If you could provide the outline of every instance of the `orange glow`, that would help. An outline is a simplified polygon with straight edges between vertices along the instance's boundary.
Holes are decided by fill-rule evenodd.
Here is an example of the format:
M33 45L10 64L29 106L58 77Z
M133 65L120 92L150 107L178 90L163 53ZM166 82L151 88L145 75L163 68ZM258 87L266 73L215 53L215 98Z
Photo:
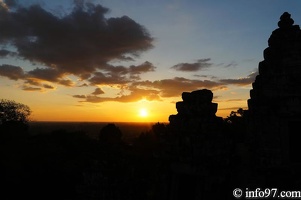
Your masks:
M128 102L126 103L113 101L97 103L81 102L70 95L66 95L69 90L62 88L50 92L40 93L36 93L17 90L20 85L15 85L16 88L12 88L3 84L0 96L0 98L14 100L29 106L32 111L31 120L36 121L63 121L96 122L165 122L169 122L168 120L170 115L177 114L176 106L176 102L182 101L181 96L177 97L162 99L162 101L150 101L145 99L135 102ZM231 111L236 111L239 107L247 109L246 101L247 97L242 96L240 101L226 101L234 97L230 96L223 99L218 99L219 101L212 100L213 102L218 103L218 110L215 116L224 117L228 117ZM86 88L79 88L76 92L81 93ZM214 94L218 96L220 95L217 90Z

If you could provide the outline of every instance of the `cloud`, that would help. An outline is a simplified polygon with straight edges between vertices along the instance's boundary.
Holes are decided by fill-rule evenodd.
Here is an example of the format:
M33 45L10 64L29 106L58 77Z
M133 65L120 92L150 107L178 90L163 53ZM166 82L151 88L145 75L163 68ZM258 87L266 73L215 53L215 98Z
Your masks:
M23 83L28 84L34 86L41 86L41 85L40 81L33 78L27 78L25 82Z
M204 78L217 79L217 77L212 75L200 75L196 74L192 76L195 76L193 77Z
M233 61L232 62L224 66L225 68L232 67L236 67L238 65L237 62Z
M15 56L18 55L14 52L4 49L0 49L0 58L3 57L11 56Z
M106 18L109 9L97 4L90 3L84 0L78 1L74 1L74 7L71 12L59 17L44 9L39 5L32 5L28 7L23 7L12 0L7 0L5 5L1 0L0 11L0 45L4 46L7 44L13 45L15 52L9 52L8 50L0 48L0 57L8 56L14 56L31 62L36 65L47 66L44 68L37 68L28 72L28 76L47 81L62 84L70 87L73 83L65 77L73 75L86 79L90 78L93 74L99 70L105 70L113 73L116 68L108 65L108 62L115 60L132 60L141 53L153 47L152 43L153 39L145 28L127 16ZM136 66L126 69L127 73L136 75L153 69L148 62L140 66ZM19 80L3 71L1 75L6 76L14 80ZM9 8L9 6L16 6L12 12ZM94 79L98 79L98 73Z
M14 80L23 79L25 76L23 69L20 67L11 65L3 64L5 65L0 65L0 76L3 76L8 78L12 80Z
M93 91L92 95L97 95L104 94L104 91L100 89L102 88L96 88L94 92Z
M122 95L115 97L99 97L95 95L86 95L88 96L82 95L75 95L72 97L79 98L85 98L85 101L81 101L81 102L85 102L98 103L110 101L122 102L126 103L127 102L134 102L144 99L151 101L155 100L160 101L161 99L159 95L159 91L154 89L140 89L136 87L132 86L128 89L130 90L130 94L126 95Z
M140 80L140 74L155 71L155 68L152 63L151 63L147 61L137 66L133 65L132 65L128 67L122 66L116 66L108 65L101 71L103 72L95 72L93 76L89 79L91 85L114 85L118 84L118 85L122 84L126 84L136 80Z
M81 102L88 102L97 103L109 101L125 102L129 102L138 101L142 99L146 99L151 101L154 100L159 101L163 99L161 98L179 97L183 91L191 91L200 89L221 90L227 89L227 85L234 84L243 86L252 83L257 73L251 73L247 78L233 79L220 79L222 80L215 79L215 81L209 80L205 80L189 79L181 77L177 77L170 79L165 79L153 81L145 80L147 81L133 81L123 85L131 93L127 95L122 95L115 97L99 97L94 94L94 92L90 95L84 96L86 95L75 96L73 97L80 98L85 98L85 101Z
M24 85L22 88L22 90L29 91L42 91L42 89L37 87L33 87Z
M55 89L52 85L44 84L43 83L43 87L47 89Z
M153 64L147 61L142 64L137 66L135 66L133 65L129 67L129 73L132 74L136 75L139 74L145 73L147 72L151 72L155 71L155 68L157 67L153 66Z
M90 86L86 83L84 83L78 86L79 87L85 87Z
M53 82L59 82L61 77L65 76L64 75L63 73L58 71L59 70L47 68L37 68L33 70L28 72L28 76L38 79Z
M37 68L33 70L28 72L24 72L22 68L17 66L10 65L4 64L5 65L0 65L0 76L3 76L16 81L20 79L25 81L24 82L24 83L36 86L41 86L41 82L46 81L56 83L67 86L71 86L74 84L71 80L67 79L63 79L64 75L57 71L52 69L47 69L49 68L43 69ZM53 89L52 85L51 87L44 87L48 89Z
M119 75L114 73L105 74L102 72L96 72L93 77L89 79L91 85L108 85L121 84L125 84L131 81L126 78L126 77L122 75L121 76L117 76Z
M154 88L159 90L160 92L160 96L163 97L176 97L180 95L183 91L192 91L194 90L207 88L208 89L219 89L226 88L226 85L218 82L207 80L200 80L188 79L181 77L176 77L172 79L166 79L150 82L152 81L143 81L134 83L135 86L140 87Z
M208 58L205 58L207 59L199 59L197 62L193 63L182 63L172 66L171 69L174 69L178 71L191 72L199 71L200 70L209 68L209 67L213 64L208 62L212 59Z
M85 99L86 97L86 95L73 95L74 98L80 98Z
M247 76L247 77L235 79L221 79L219 80L220 82L228 85L229 84L237 85L239 86L243 86L248 85L253 83L255 79L258 74L258 71L254 72Z
M5 3L8 8L11 7L13 7L17 5L17 1L15 0L4 0Z
M140 81L132 82L127 88L131 93L127 95L122 95L115 97L99 97L95 95L80 96L81 97L86 97L86 100L81 102L86 102L97 103L109 101L126 102L131 102L138 101L144 99L151 101L160 101L164 98L175 97L179 97L183 91L190 91L207 88L210 89L222 89L226 88L226 85L221 83L217 81L203 80L205 81L199 80L194 80L188 79L181 77L176 77L172 79L166 79L154 81ZM79 96L73 96L78 98Z

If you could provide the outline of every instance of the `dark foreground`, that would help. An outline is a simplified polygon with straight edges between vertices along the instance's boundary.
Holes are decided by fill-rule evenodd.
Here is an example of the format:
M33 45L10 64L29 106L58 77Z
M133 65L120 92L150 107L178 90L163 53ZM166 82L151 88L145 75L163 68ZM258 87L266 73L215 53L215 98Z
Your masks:
M122 199L126 200L137 199L152 200L209 199L233 199L233 190L237 188L253 190L257 188L265 189L294 190L300 189L300 174L294 174L284 168L257 168L256 159L250 158L250 154L241 143L245 139L236 136L242 133L243 127L238 127L239 123L228 123L222 120L219 129L226 137L216 135L212 138L202 137L203 143L197 136L189 135L196 141L186 141L186 136L180 135L167 124L154 123L147 132L143 132L130 140L124 141L122 131L114 124L108 124L102 127L95 139L82 131L55 130L45 134L32 134L26 129L14 125L1 130L0 150L1 154L0 168L1 196L2 200L19 199L52 199L77 200L102 199L109 200ZM199 148L194 144L200 144Z

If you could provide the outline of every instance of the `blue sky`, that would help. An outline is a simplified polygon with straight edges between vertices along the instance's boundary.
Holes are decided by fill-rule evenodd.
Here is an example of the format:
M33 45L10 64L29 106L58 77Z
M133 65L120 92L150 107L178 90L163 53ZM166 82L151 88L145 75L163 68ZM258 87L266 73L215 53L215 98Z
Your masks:
M139 57L131 54L132 60L121 60L114 58L105 61L112 67L121 66L125 69L132 69L137 71L131 72L127 71L129 76L126 83L116 82L99 82L99 77L94 74L94 78L79 80L79 76L84 75L69 70L59 77L74 83L69 85L61 79L40 76L42 72L34 69L40 68L53 69L46 61L40 60L34 62L26 57L0 56L0 67L3 67L2 74L0 69L0 83L3 89L0 93L0 98L7 98L8 91L11 99L19 100L22 93L22 101L34 108L40 104L33 102L30 96L35 95L37 99L41 98L41 105L47 105L45 98L54 98L57 106L64 106L67 102L75 107L84 107L88 109L100 103L115 102L109 106L125 105L142 100L148 100L153 113L157 112L154 105L166 107L166 111L152 119L161 121L168 118L168 115L176 113L174 102L181 100L182 91L204 88L208 86L214 93L214 101L220 104L218 115L226 116L230 111L240 107L247 108L247 101L251 87L257 71L258 63L263 60L263 50L268 47L268 40L273 30L278 28L277 24L283 12L289 12L297 25L301 24L301 1L295 0L207 0L100 0L83 1L55 0L50 1L36 0L19 0L19 6L27 7L33 4L38 4L48 12L59 18L67 15L74 9L74 3L91 3L95 5L99 4L110 10L103 15L105 19L127 17L146 29L152 39L152 48L139 51ZM21 66L27 78L13 78L3 66L7 64L14 66ZM6 50L18 51L17 47L2 44ZM28 80L33 80L32 76L28 78L30 73L40 85L36 83L31 85ZM37 119L43 119L43 114L37 111ZM153 92L152 96L148 96L146 92ZM84 84L88 86L84 88L78 86ZM149 101L157 101L156 105ZM94 96L88 95L94 91Z

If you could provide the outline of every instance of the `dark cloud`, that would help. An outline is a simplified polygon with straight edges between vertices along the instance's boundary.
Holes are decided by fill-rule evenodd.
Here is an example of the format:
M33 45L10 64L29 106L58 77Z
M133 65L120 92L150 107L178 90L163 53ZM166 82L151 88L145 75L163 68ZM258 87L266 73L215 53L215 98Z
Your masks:
M144 99L151 101L156 100L161 100L160 95L159 97L159 92L158 90L150 89L141 89L134 87L131 88L131 93L128 95L123 95L115 97L100 97L93 95L89 95L87 96L85 101L82 102L86 102L97 103L110 101L123 102L134 102Z
M86 97L86 95L73 95L74 98L80 98L85 99Z
M0 76L3 76L8 78L12 80L20 80L18 79L24 80L24 83L36 86L41 86L41 82L43 81L47 81L67 86L73 86L74 83L71 80L67 79L63 79L64 75L65 74L62 74L56 70L50 69L49 68L43 69L37 68L33 70L28 72L24 72L22 68L17 66L9 65L3 64L5 65L0 65Z
M208 89L219 89L226 88L226 85L222 84L221 83L208 80L194 80L188 79L181 77L176 77L172 79L166 79L150 82L152 81L146 81L138 82L134 83L135 86L139 87L146 87L158 89L160 92L160 96L163 97L176 97L180 95L183 91L191 91L199 89L207 88Z
M102 88L96 88L94 92L93 91L92 95L97 95L104 94L104 91L100 89Z
M200 75L196 74L192 76L196 77L203 78L215 79L218 77L211 75Z
M0 76L3 76L8 78L12 80L14 80L23 79L25 76L23 69L20 67L11 65L3 64L5 65L0 65Z
M17 6L17 1L15 0L4 0L5 4L9 7L12 7Z
M35 78L47 81L54 82L58 82L58 81L63 75L64 74L55 69L45 68L37 68L33 70L28 72L28 75L34 78Z
M115 97L99 97L95 95L89 95L82 97L87 99L83 102L89 102L96 103L108 101L129 102L138 101L142 99L155 100L161 100L162 98L177 97L184 91L191 91L205 88L212 90L217 90L226 89L228 84L246 85L253 82L256 73L251 73L247 78L237 79L225 79L213 81L211 80L205 80L189 79L181 77L176 77L172 79L167 79L152 81L147 80L145 81L138 81L127 83L128 87L126 89L130 91L130 95L122 95Z
M57 69L45 68L37 68L27 73L27 77L34 78L38 79L42 81L47 81L51 82L56 83L67 86L73 86L74 84L71 80L67 79L63 79L66 75L60 71L56 70Z
M171 68L176 70L179 71L191 72L198 71L200 70L209 68L209 67L213 64L208 62L212 59L208 58L205 58L207 59L199 59L197 62L193 63L182 63L172 66Z
M229 63L220 63L215 66L227 68L232 67L236 67L238 65L236 61L232 61Z
M41 91L42 89L37 87L25 86L24 85L22 89L26 91Z
M93 77L89 79L90 83L93 85L108 85L121 84L125 84L129 82L129 80L124 76L119 76L116 74L110 73L112 74L105 74L101 72L96 72Z
M79 87L85 87L90 86L86 83L84 83L78 86Z
M115 59L124 60L130 60L137 56L142 52L152 48L152 43L153 39L145 28L127 16L112 18L105 18L108 9L100 5L96 5L82 0L74 1L74 9L69 13L59 17L37 5L33 5L28 7L23 7L19 5L12 11L6 8L16 5L16 1L7 0L5 5L3 2L0 6L0 44L8 44L13 45L16 50L14 56L48 67L44 69L36 68L28 74L39 79L59 83L66 85L71 85L70 81L61 78L72 74L86 79L99 69L106 69L108 62ZM0 49L0 56L12 55L11 53L4 49ZM147 70L142 67L137 69L133 68L133 72Z
M101 71L103 72L95 72L94 74L89 80L92 85L103 85L126 84L136 80L140 79L139 75L143 73L155 71L155 68L152 63L146 61L140 65L134 66L136 65L131 65L130 67L118 66L114 66L108 65Z
M43 84L43 87L47 89L53 89L55 88L51 85L45 84Z
M193 80L180 77L177 77L172 79L166 79L155 81L140 81L132 82L127 89L130 91L130 95L122 95L115 97L99 97L94 95L90 95L86 96L86 100L83 102L89 102L96 103L108 101L131 102L138 101L142 99L146 99L150 101L156 100L159 101L163 98L174 97L178 97L184 91L191 91L199 89L207 88L212 89L221 89L226 88L226 85L216 82L208 80L200 81L202 80ZM79 96L74 96L77 97Z
M236 67L238 65L237 62L233 61L231 63L227 64L224 65L225 68L232 67Z
M252 73L246 77L242 78L234 79L223 79L219 80L220 82L229 85L227 84L231 84L241 86L248 85L253 83L255 79L258 74L258 72L253 72L255 73Z
M153 66L153 64L147 61L142 64L137 66L135 66L133 65L129 67L129 73L132 74L136 75L139 74L145 73L147 72L151 72L155 71L155 68L157 67Z
M41 86L41 82L38 81L38 80L30 78L29 78L23 83L28 84L34 86Z
M15 52L9 51L5 49L0 49L0 58L3 57L12 56L16 56L17 54Z

